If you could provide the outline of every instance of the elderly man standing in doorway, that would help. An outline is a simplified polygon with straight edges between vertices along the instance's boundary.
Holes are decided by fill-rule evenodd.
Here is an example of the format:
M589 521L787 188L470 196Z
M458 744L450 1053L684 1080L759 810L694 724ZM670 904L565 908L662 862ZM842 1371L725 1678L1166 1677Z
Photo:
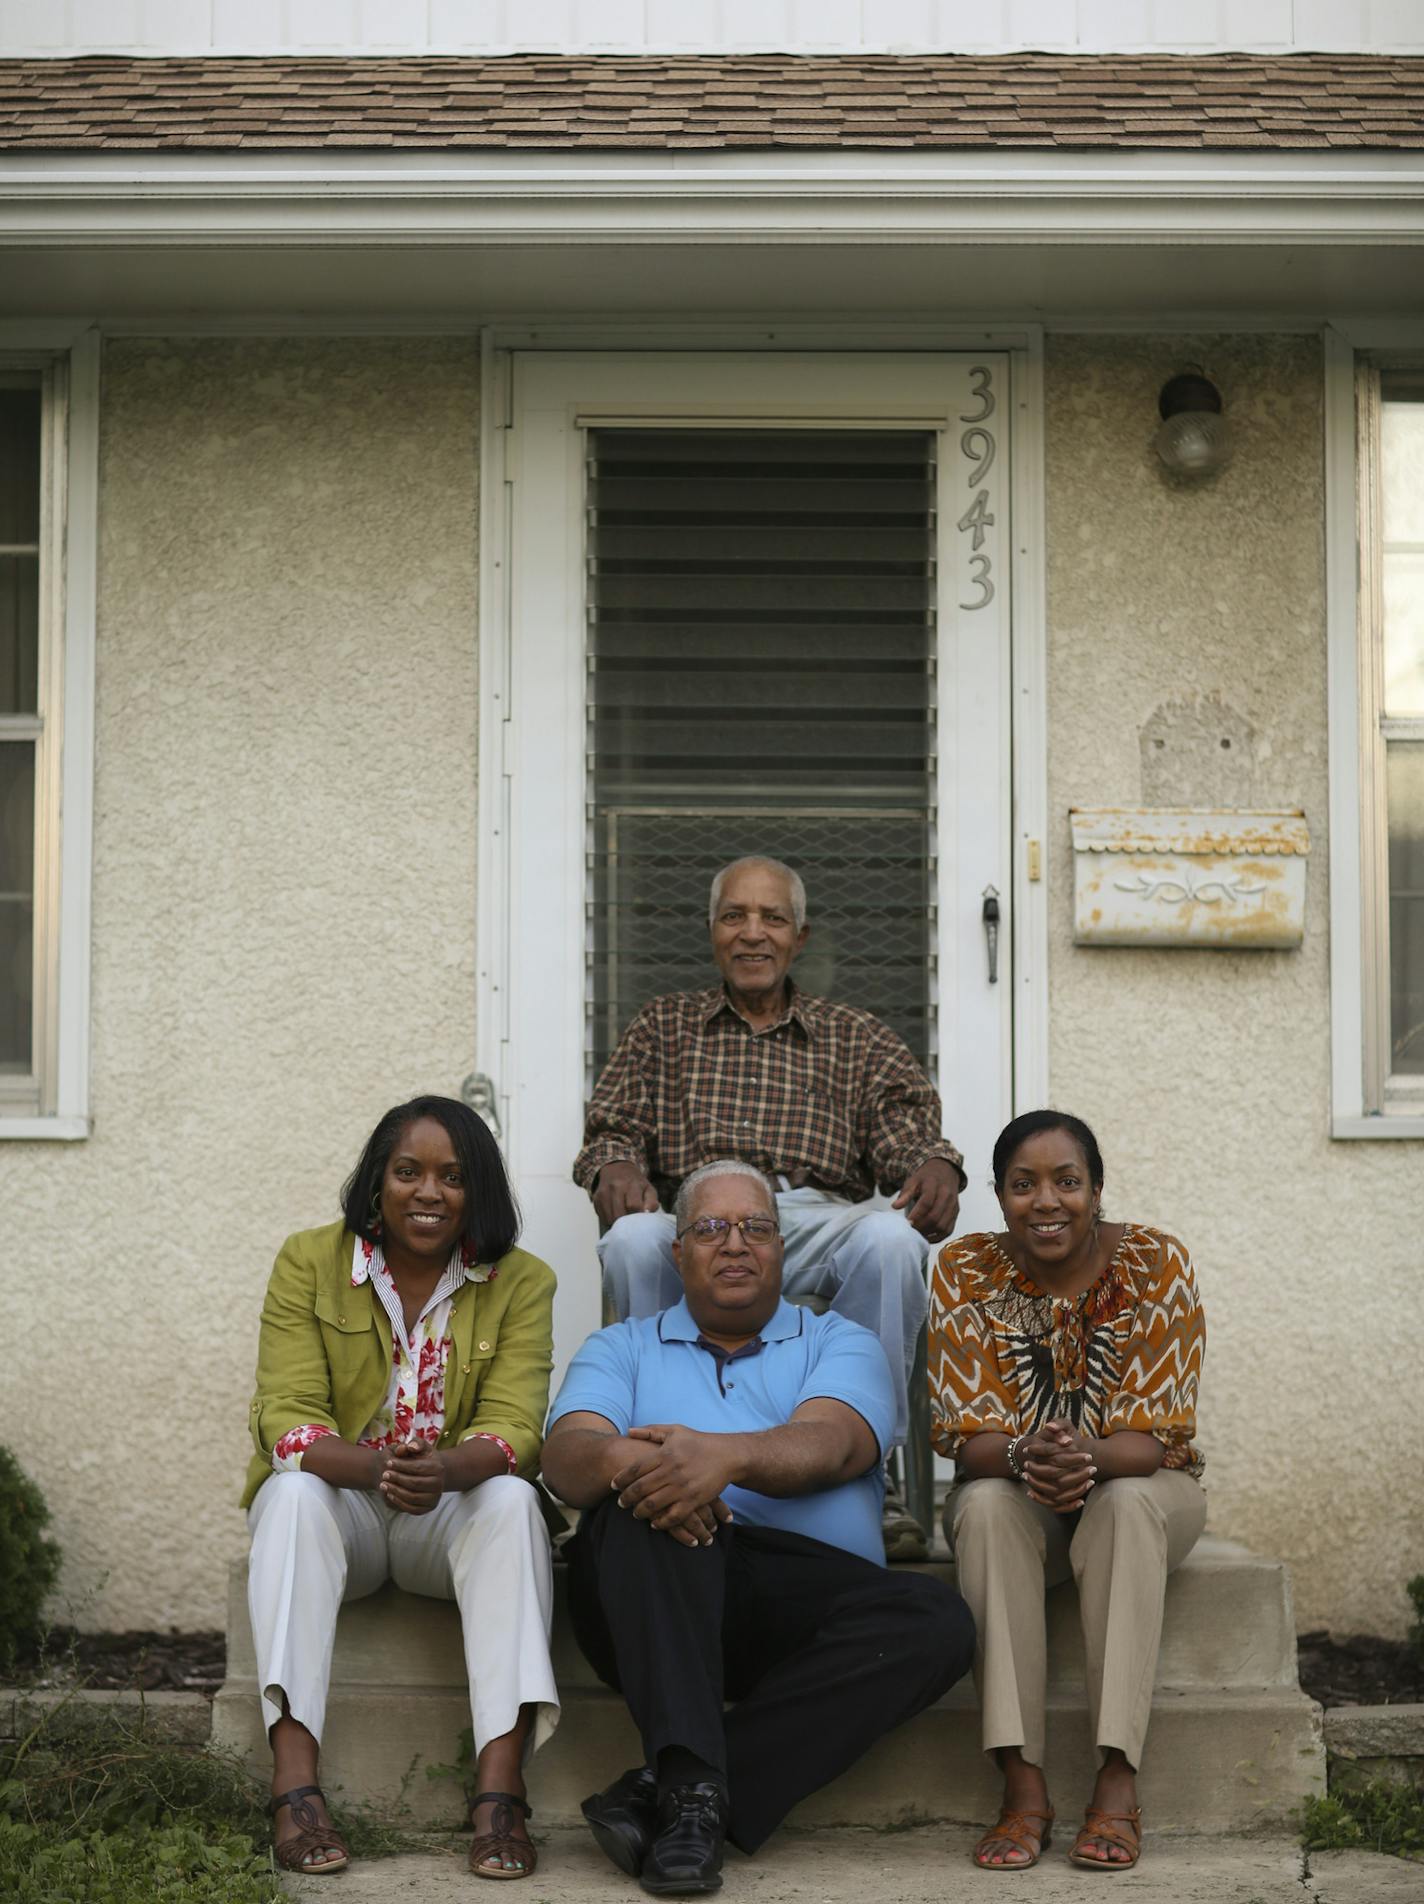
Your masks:
M965 1178L960 1153L940 1135L940 1099L901 1038L867 1010L802 994L789 973L808 936L804 885L797 874L778 860L747 856L723 868L712 881L709 910L711 950L723 982L712 989L656 997L634 1017L596 1085L573 1177L592 1197L603 1231L598 1247L607 1301L616 1319L653 1316L679 1300L670 1208L681 1181L702 1164L727 1155L751 1163L774 1180L785 1255L784 1286L788 1297L822 1296L834 1312L876 1333L898 1380L892 1441L903 1443L908 1425L906 1387L927 1305L924 1272L926 1249L952 1234ZM924 1553L923 1535L893 1501L886 1513L886 1554L910 1559ZM890 1208L871 1206L876 1187L895 1196Z
M542 1460L545 1481L583 1514L568 1556L570 1614L580 1646L603 1680L622 1691L641 1736L644 1761L584 1802L583 1810L605 1854L653 1895L703 1894L719 1887L723 1834L751 1854L797 1802L849 1768L878 1737L922 1711L971 1665L974 1624L962 1597L938 1579L881 1564L880 1462L892 1415L894 1383L874 1337L836 1316L793 1307L781 1299L782 1245L771 1186L751 1165L727 1159L693 1172L675 1202L682 1299L662 1314L601 1329L575 1355L553 1407Z

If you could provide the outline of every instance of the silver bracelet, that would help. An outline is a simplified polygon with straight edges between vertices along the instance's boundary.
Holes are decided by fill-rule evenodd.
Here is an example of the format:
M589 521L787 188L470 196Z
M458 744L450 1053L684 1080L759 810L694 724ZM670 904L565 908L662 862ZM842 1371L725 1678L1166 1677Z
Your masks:
M1020 1452L1024 1443L1028 1438L1027 1434L1022 1434L1011 1440L1006 1453L1009 1466L1015 1479L1022 1481L1026 1478L1025 1470L1020 1457Z

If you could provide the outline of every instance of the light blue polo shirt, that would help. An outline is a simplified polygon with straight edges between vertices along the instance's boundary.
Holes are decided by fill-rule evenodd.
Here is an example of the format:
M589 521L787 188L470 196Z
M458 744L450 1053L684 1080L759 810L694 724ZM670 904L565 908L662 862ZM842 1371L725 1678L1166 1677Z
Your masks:
M699 1330L684 1300L656 1316L614 1324L591 1335L571 1362L549 1415L549 1425L572 1412L592 1412L607 1418L620 1434L632 1427L672 1422L704 1432L754 1432L784 1425L802 1402L823 1397L846 1403L865 1419L883 1453L893 1432L894 1398L889 1366L877 1336L833 1313L818 1315L782 1300L758 1338L761 1348L722 1357L698 1345ZM776 1498L733 1486L723 1496L739 1522L794 1532L885 1564L881 1523L883 1482L879 1458L867 1474L810 1495Z

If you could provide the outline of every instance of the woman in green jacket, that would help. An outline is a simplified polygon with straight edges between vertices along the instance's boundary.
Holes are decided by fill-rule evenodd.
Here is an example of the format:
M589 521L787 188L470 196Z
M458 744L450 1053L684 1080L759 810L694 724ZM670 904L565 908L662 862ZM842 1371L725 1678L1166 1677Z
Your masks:
M337 1608L391 1580L408 1591L459 1602L470 1688L477 1767L470 1866L478 1877L515 1879L533 1873L537 1856L525 1830L524 1760L552 1733L559 1711L548 1647L552 1597L549 1541L534 1489L552 1360L553 1271L515 1245L519 1218L498 1148L483 1122L459 1101L429 1095L392 1108L379 1120L343 1193L343 1220L289 1237L278 1256L262 1308L251 1460L244 1498L252 1534L249 1599L264 1714L273 1751L276 1857L285 1867L313 1874L342 1870L350 1857L325 1808L317 1771Z

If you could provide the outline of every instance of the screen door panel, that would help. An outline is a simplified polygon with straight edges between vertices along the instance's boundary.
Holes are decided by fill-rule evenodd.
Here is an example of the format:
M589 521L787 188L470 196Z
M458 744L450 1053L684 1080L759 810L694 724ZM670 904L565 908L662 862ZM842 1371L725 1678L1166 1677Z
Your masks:
M807 882L814 933L796 969L804 989L862 1004L886 1019L933 1070L935 553L935 438L931 431L599 429L588 433L588 1071L596 1076L632 1013L658 993L712 982L705 924L709 880L722 863L753 851L787 860Z

